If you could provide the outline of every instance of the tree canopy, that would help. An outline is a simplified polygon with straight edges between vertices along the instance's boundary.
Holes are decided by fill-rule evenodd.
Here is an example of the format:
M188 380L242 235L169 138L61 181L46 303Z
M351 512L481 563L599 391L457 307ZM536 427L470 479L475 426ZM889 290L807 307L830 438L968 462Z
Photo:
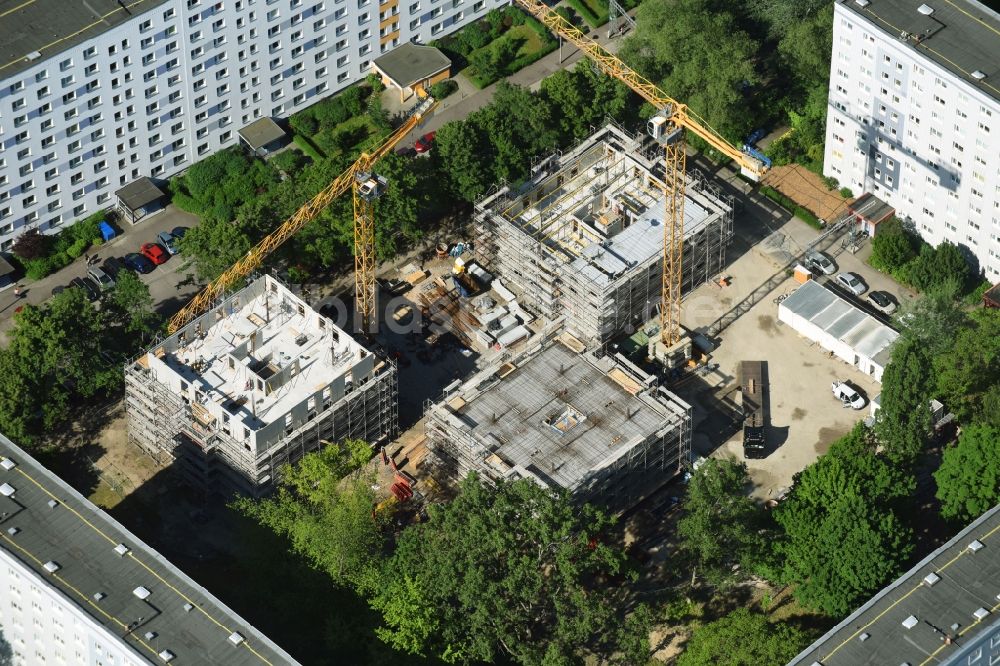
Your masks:
M964 429L956 445L945 449L940 467L933 475L937 484L937 496L941 501L941 515L947 519L969 522L1000 502L1000 430L1000 426L973 424Z
M409 653L436 655L447 662L493 661L507 657L523 664L562 664L578 658L584 649L599 650L615 638L617 626L606 577L623 574L624 554L599 540L610 519L592 506L574 506L566 493L553 493L526 479L491 487L481 484L474 473L461 482L458 496L451 503L429 506L427 522L408 527L399 537L396 549L369 590L371 604L384 615L385 626L378 634L393 647Z
M913 531L900 519L899 502L913 491L916 480L876 452L876 446L865 426L860 423L851 433L834 444L829 452L797 475L792 494L774 510L775 519L784 530L784 538L777 547L785 559L784 577L796 584L795 595L803 605L833 616L843 616L898 574L912 550Z
M809 643L809 634L787 623L771 622L763 615L744 608L740 608L719 619L696 628L677 661L677 666L739 666L778 665L787 663Z
M900 463L913 462L923 450L932 428L930 402L933 396L928 370L932 359L925 347L903 335L892 347L890 363L886 366L883 376L880 408L876 415L876 431L887 456Z
M362 471L371 455L371 447L361 440L345 440L304 456L297 465L282 467L280 484L276 496L258 501L242 498L233 503L237 509L290 540L292 548L341 585L358 586L376 568L384 546L384 536L377 515L373 516L376 499L373 488L374 475Z
M691 477L683 505L684 515L678 523L678 533L681 539L681 548L692 555L702 574L714 585L724 585L748 577L756 565L767 559L768 541L762 534L763 522L763 510L745 494L749 478L745 464L732 459L708 458Z

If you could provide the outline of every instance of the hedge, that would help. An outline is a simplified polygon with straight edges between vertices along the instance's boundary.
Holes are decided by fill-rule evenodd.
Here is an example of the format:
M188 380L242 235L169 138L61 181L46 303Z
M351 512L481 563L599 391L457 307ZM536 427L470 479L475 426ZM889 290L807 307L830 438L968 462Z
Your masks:
M761 194L789 210L792 214L806 222L810 226L817 229L822 229L823 226L816 215L807 209L799 205L791 199L774 189L768 186L762 186L760 189Z
M102 242L98 226L100 222L106 219L106 211L102 209L87 217L74 223L52 237L48 255L32 259L23 259L15 256L16 261L21 264L28 279L38 280L65 267L84 254L93 244L101 244Z
M319 149L304 135L296 134L293 137L293 141L299 148L302 152L310 157L315 161L319 161L325 158Z
M601 14L596 14L584 0L567 0L567 2L587 23L592 28L597 28L607 23L609 19L609 15L607 10L602 9Z

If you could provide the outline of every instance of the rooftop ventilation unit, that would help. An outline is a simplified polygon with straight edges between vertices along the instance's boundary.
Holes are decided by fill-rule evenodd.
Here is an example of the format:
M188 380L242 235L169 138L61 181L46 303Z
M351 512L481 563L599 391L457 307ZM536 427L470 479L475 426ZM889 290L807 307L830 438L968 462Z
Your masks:
M127 554L130 550L125 544L119 543L114 549L115 553L122 557Z
M871 2L868 0L855 0L855 4L856 4L863 8L868 6Z
M53 509L57 507L60 503L58 501L54 499L50 499L47 503L49 507Z
M41 57L42 54L38 51L34 51L26 55L25 60L29 62L36 60Z
M151 641L157 637L157 633L153 631L147 631L144 635L147 641Z
M986 74L980 70L976 70L971 73L972 77L977 80L982 80L986 78Z
M7 483L3 483L0 487L0 495L7 497L11 497L15 492L15 488Z
M152 593L146 588L141 585L133 590L133 594L141 600L147 599Z
M195 607L190 603L185 603L183 607L184 611L186 612L190 612Z
M979 621L981 621L985 618L989 616L989 611L981 606L973 612L973 616Z
M918 12L923 15L928 16L934 12L933 8L926 4L922 4L918 9Z
M869 639L870 638L870 634L866 632L863 632L859 637L859 641L863 642Z
M54 561L48 561L43 565L46 570L50 573L54 573L61 569L60 565Z
M984 544L977 539L971 542L967 547L969 551L975 553L984 548Z
M245 641L245 637L238 632L234 632L227 638L231 643L237 646L241 644Z
M172 661L175 657L174 653L168 650L164 649L158 653L159 658L164 662L168 662Z
M93 594L92 597L95 601L100 601L106 597L105 593L99 591Z
M940 576L933 572L932 572L923 578L924 583L927 587L931 587L940 581Z
M918 624L918 619L913 615L911 615L902 621L902 626L907 629L911 629Z
M14 536L20 532L20 528L11 526L13 527L8 528L7 532L10 536Z
M9 470L13 469L16 465L14 461L8 458L4 457L0 462L0 466L5 470Z

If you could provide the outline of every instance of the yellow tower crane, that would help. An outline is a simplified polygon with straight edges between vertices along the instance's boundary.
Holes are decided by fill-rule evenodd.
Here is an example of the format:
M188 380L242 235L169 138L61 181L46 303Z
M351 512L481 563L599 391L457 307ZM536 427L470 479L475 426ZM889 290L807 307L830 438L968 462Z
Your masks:
M389 152L433 110L437 103L431 101L426 109L413 114L380 145L370 153L364 153L345 171L277 228L248 251L244 257L207 285L168 322L168 331L172 334L204 312L228 290L259 268L267 256L319 215L332 201L349 189L353 190L354 206L355 279L356 287L355 313L360 330L369 333L376 316L375 252L374 243L374 202L385 190L386 180L372 173L372 166Z
M592 40L540 0L514 0L551 30L577 47L604 73L621 81L657 109L657 115L648 122L648 132L664 147L666 167L664 181L665 208L663 266L660 318L661 342L668 348L681 340L680 324L685 185L685 149L684 130L690 130L714 148L739 164L742 173L753 180L759 180L767 168L760 160L743 152L724 138L685 105L670 97L650 81Z

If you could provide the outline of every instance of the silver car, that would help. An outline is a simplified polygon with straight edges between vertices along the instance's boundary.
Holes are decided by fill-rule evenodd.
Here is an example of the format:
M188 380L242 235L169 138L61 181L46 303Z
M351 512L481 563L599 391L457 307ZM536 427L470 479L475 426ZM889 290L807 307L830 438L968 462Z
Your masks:
M836 280L838 284L847 289L858 296L862 295L868 288L866 284L856 274L848 272L844 272L837 275Z
M823 253L816 251L812 251L807 254L805 259L807 266L815 269L825 275L832 275L836 270L836 266L830 257Z

